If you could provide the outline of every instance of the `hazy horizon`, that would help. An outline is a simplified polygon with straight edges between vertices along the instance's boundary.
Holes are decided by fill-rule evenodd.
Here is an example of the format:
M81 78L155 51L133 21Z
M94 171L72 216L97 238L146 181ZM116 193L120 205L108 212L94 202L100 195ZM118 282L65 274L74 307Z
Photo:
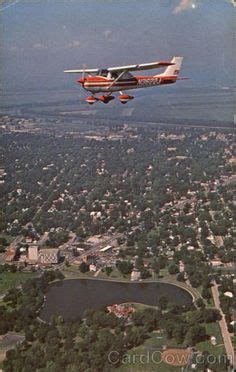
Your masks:
M171 59L175 54L184 56L182 76L188 76L192 79L176 84L177 89L191 88L205 86L233 86L234 64L233 18L234 8L228 0L188 0L184 1L176 0L150 0L146 1L136 0L123 0L122 3L114 0L62 1L20 1L6 2L0 6L0 14L3 33L1 47L1 87L4 92L11 91L68 89L76 87L75 82L77 76L69 76L63 73L65 68L94 67L102 67L132 63L138 63Z

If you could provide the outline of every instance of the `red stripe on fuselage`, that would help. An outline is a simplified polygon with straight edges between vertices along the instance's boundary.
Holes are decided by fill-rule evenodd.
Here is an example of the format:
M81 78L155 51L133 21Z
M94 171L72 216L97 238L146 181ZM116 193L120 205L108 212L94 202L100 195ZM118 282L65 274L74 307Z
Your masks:
M158 85L165 84L170 84L175 82L178 77L174 75L170 76L160 76L135 76L132 78L124 80L117 80L114 84L114 79L107 79L106 77L98 76L87 77L82 81L78 81L85 89L93 91L116 91L120 89L124 90L128 89L132 89L145 87Z

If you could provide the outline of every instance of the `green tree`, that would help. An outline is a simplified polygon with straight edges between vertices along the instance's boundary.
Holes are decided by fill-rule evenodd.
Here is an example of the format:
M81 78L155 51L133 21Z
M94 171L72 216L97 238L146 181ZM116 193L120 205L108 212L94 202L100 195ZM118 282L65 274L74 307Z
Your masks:
M88 264L87 264L84 262L82 262L79 267L79 269L81 273L85 273L89 271L89 267Z
M168 300L167 297L163 296L158 300L158 305L161 310L165 310L166 309L168 304Z
M177 265L173 262L168 266L168 270L169 274L177 274L179 271L179 269Z
M116 265L118 269L122 274L122 275L126 275L130 274L133 268L133 264L129 261L117 261L117 264Z
M195 324L189 328L188 332L187 332L185 340L186 344L193 346L197 344L196 343L203 341L206 339L206 330L204 326L197 324Z
M202 296L204 299L208 299L212 298L211 290L209 288L203 287L202 292Z
M105 267L105 271L108 277L109 275L110 277L111 272L112 274L113 268L111 266L107 266Z
M198 308L204 308L205 306L205 304L202 298L198 298L196 301L196 304Z

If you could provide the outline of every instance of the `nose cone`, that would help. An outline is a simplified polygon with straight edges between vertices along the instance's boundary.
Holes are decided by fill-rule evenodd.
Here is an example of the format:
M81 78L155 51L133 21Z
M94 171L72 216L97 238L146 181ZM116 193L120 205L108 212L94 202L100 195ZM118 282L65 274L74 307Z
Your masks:
M80 78L77 82L81 84L84 84L85 80L85 78Z

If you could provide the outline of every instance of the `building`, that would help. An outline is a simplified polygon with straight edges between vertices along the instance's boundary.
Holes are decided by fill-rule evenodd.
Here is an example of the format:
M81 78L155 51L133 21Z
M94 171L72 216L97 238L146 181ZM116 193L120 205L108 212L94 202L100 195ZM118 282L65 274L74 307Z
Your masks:
M233 296L234 296L232 292L228 291L226 291L225 293L224 291L224 296L231 298L233 298Z
M7 262L11 262L15 259L16 253L16 248L14 244L11 244L7 250L5 254L5 261Z
M222 261L218 258L214 258L210 260L211 265L214 267L218 267L223 266L223 265Z
M28 252L28 262L33 264L38 262L39 256L38 250L38 246L36 245L31 245L30 247L29 245Z
M119 318L128 318L130 314L134 312L136 310L133 307L125 305L121 305L113 304L115 305L107 306L107 308L108 312L113 313Z
M105 247L100 249L100 252L105 252L111 249L113 247L110 245L109 245L105 246Z
M24 255L21 255L19 259L19 263L21 263L25 264L27 261L27 257L28 259L27 255L23 254Z
M28 244L32 243L32 239L33 241L32 237L26 237L25 240L26 243Z
M134 269L131 273L131 281L136 281L140 280L141 276L140 270L139 272L137 269Z
M215 336L211 336L210 340L212 345L215 346L217 344L216 337Z
M92 262L89 266L89 271L91 271L96 272L97 268L95 264L93 263Z
M59 261L60 256L60 252L59 249L55 248L44 248L46 249L41 249L39 253L39 260L41 264L57 264Z

